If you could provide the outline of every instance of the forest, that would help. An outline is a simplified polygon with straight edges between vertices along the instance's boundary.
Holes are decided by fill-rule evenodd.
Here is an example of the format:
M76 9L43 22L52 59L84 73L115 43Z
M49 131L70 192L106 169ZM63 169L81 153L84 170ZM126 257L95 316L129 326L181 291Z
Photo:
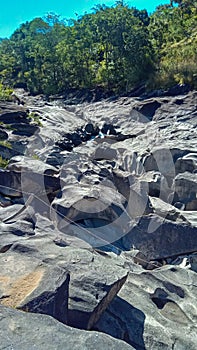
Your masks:
M133 7L129 7L124 1L118 1L111 7L104 5L95 5L90 14L86 13L82 16L76 16L76 19L61 19L58 15L50 13L44 18L37 18L23 24L13 33L9 39L0 39L0 95L8 93L15 87L23 87L33 94L43 94L47 95L61 93L70 89L92 89L101 88L105 91L112 91L116 93L125 93L143 84L147 90L168 88L177 84L189 84L192 90L197 87L197 0L174 0L169 4L158 6L154 12L149 15L146 10L139 10Z

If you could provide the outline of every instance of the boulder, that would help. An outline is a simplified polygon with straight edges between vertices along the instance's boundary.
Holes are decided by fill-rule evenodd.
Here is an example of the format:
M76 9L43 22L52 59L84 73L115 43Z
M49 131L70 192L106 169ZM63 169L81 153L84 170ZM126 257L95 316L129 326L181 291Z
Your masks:
M143 216L138 222L136 226L132 224L132 230L122 238L122 243L125 248L129 250L132 246L139 250L148 257L149 260L159 259L163 259L172 256L176 256L193 252L197 250L197 228L192 226L187 223L174 222L160 217L154 214L150 214L147 216Z
M26 108L22 107L24 106L19 106L11 102L7 102L3 103L1 101L0 108L0 122L2 122L6 124L20 123L21 122L26 123L28 124L29 122L27 116L28 114Z
M175 196L175 201L179 201L182 203L190 205L188 204L192 202L193 202L193 206L192 204L191 210L197 210L197 203L196 199L197 187L197 174L192 174L188 172L184 172L177 175L174 180Z
M0 139L1 141L9 139L8 138L8 133L5 131L1 129L0 130Z
M163 201L162 199L154 197L150 197L150 202L154 213L168 220L185 223L189 223L188 222L186 218L181 212L181 211L169 203Z
M135 349L123 341L115 339L107 335L97 332L90 332L79 330L66 326L49 316L41 315L18 311L7 307L0 306L0 325L1 347L4 348L13 348L16 350L25 350L36 349L43 350L47 349L54 350L71 350L69 349L78 350L88 350L92 349L97 350L103 349L120 350L130 350Z
M155 99L151 99L149 100L145 100L144 102L140 103L138 103L135 107L134 105L134 109L140 113L141 114L145 116L148 120L152 120L153 117L157 109L161 107L161 103L157 100Z
M13 197L20 197L22 196L20 178L20 174L17 173L13 171L5 170L0 169L0 193L1 193L6 196Z
M0 304L6 306L21 309L29 312L42 313L50 315L62 322L67 322L69 275L67 271L56 266L52 267L42 263L36 258L31 258L20 249L13 251L9 251L3 254L0 259L1 269L0 282L1 280L0 295Z
M21 123L13 123L12 125L13 129L14 129L12 133L15 135L25 136L29 137L35 134L39 129L39 127L35 125L31 124Z
M136 349L158 350L159 349L174 349L179 350L190 349L195 350L197 338L196 319L196 305L194 301L196 298L195 286L191 286L190 280L195 285L196 281L196 273L179 267L167 266L157 270L139 273L130 272L128 279L116 298L112 302L106 311L95 326L94 329L107 333L116 338L123 339Z

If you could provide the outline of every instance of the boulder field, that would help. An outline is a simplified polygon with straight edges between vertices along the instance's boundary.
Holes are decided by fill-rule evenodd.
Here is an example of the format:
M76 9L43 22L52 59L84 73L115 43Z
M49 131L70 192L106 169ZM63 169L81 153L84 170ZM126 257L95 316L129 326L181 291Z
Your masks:
M35 350L50 349L90 349L183 350L195 350L197 342L197 92L193 91L177 96L163 95L159 97L112 97L95 102L80 101L73 98L69 100L63 96L49 100L41 96L31 96L20 89L15 92L23 103L19 105L13 102L0 102L0 332L1 340L0 349Z

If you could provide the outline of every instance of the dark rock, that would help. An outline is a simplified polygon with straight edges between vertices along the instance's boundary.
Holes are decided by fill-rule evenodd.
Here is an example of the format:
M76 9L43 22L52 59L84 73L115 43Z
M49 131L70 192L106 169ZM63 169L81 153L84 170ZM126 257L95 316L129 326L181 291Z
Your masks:
M0 140L7 140L8 138L8 133L5 131L0 129Z
M63 151L66 150L70 152L71 152L73 148L73 144L72 144L71 140L65 140L63 141L59 141L55 144Z
M29 120L28 122L27 116L28 114L26 109L22 106L18 106L13 103L9 102L3 103L1 101L0 108L0 122L7 124L20 123L18 122L26 123L28 124Z
M113 125L109 124L107 124L105 123L101 129L101 132L106 135L108 134L111 135L117 135L117 133Z
M136 349L145 349L149 350L166 349L190 349L195 350L197 341L195 320L196 306L192 303L195 298L195 287L190 285L190 278L196 280L196 275L193 271L182 269L178 267L166 266L166 268L140 273L131 272L125 284L116 298L112 302L97 324L94 329L107 333L119 339L123 339ZM172 324L177 326L172 328ZM168 335L166 338L166 331Z
M6 307L0 306L0 324L1 346L3 348L13 348L16 350L25 350L36 349L43 350L47 349L54 350L68 350L72 349L75 350L88 350L92 349L97 350L103 349L120 350L130 350L135 349L121 340L117 340L107 335L96 332L90 332L79 330L66 326L49 316L33 314L19 311ZM37 330L39 333L39 337L37 332Z
M95 134L96 137L94 125L91 123L87 123L89 124L86 124L85 128L84 128L87 133L93 135Z
M22 196L21 187L20 174L17 173L13 171L5 170L1 170L0 173L0 193L1 193L6 196L15 197L20 197Z
M5 144L6 145L0 145L0 154L2 157L3 158L8 160L13 157L19 155L17 154L21 154L15 149L11 147L13 146L9 145L9 146Z
M188 84L178 84L168 89L166 93L167 96L173 96L182 95L187 93L191 90L191 86Z
M139 104L135 107L133 108L137 111L143 115L149 120L152 120L154 115L155 115L156 110L161 107L161 103L156 100L149 100L147 101L142 103L141 105Z
M196 237L197 233L197 228L190 225L186 223L177 223L167 220L156 215L151 214L141 218L138 224L127 234L122 238L123 244L127 250L132 248L133 246L147 256L151 260L156 259L160 259L172 256L176 256L193 252L197 250L197 241Z
M174 180L174 184L175 192L174 201L177 202L177 201L188 205L192 202L191 210L197 210L196 196L197 190L197 174L192 174L188 172L184 172L186 173L181 173L176 176Z
M13 133L15 135L27 136L31 136L35 134L39 129L39 127L35 125L33 125L22 123L18 124L20 123L13 123L12 126L14 130Z

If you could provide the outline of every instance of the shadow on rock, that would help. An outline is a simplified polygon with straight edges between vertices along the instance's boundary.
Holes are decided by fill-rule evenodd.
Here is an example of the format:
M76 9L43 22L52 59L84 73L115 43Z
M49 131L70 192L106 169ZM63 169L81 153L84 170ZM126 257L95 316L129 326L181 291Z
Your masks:
M143 337L145 317L145 314L140 310L136 308L121 298L117 296L112 302L95 326L94 329L95 330L106 333L116 338L121 339L133 346L137 350L145 350L145 345Z

